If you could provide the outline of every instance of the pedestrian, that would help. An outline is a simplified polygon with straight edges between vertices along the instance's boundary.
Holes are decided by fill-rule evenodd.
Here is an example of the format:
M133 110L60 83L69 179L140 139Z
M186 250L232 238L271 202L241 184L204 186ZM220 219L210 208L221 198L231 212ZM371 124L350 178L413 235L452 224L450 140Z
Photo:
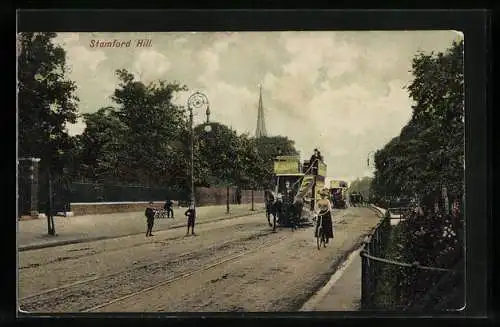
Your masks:
M236 191L236 201L239 206L241 203L242 196L241 191L242 190L238 187Z
M145 215L147 220L147 226L146 237L151 236L155 236L152 234L152 230L154 223L154 216L155 214L153 206L153 202L150 202L148 207L147 207L145 211Z
M317 175L318 169L318 162L320 159L320 154L318 149L314 149L313 155L310 158L309 163L310 167L309 169L312 175Z
M194 204L190 204L189 208L186 210L185 215L188 219L187 224L187 229L186 236L189 235L189 230L191 226L191 233L192 235L196 235L194 231L195 220L196 216L196 212Z
M174 218L174 213L172 208L173 204L171 200L169 199L165 201L164 208L164 209L167 213L167 218Z

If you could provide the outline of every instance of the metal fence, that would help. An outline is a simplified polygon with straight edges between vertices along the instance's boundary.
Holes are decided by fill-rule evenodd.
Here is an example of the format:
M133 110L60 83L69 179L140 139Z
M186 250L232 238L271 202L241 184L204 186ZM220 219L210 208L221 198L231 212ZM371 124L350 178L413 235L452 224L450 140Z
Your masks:
M69 186L69 193L68 200L73 203L86 202L119 202L154 201L163 201L167 199L175 200L179 200L188 198L188 192L185 190L181 190L171 189L167 187L151 187L139 185L120 185L108 184L86 183L71 183Z
M431 288L421 293L415 292L410 302L403 310L408 311L437 311L459 309L465 305L465 297L464 291L465 287L464 268L464 260L462 259L456 263L452 269L416 266L414 273L418 278L423 280L429 285L433 285Z
M124 185L93 183L73 182L68 182L54 179L52 183L53 197L53 213L70 211L70 203L123 202L162 201L168 199L176 201L183 205L188 205L189 193L187 190L182 190L165 187L151 187L140 185ZM236 197L236 188L230 188L229 194L225 188L208 188L196 187L196 194L197 203L201 205L235 204L239 201L242 203L263 202L263 191L254 191L252 196L249 190L240 190L241 198ZM40 195L39 207L41 212L45 212L48 201L48 181L41 179L39 191Z
M361 304L362 308L369 308L373 302L374 295L377 288L377 284L380 279L381 269L381 265L374 263L370 257L373 256L377 257L383 254L387 246L391 230L390 217L389 212L386 213L381 220L376 226L374 232L364 240L363 248L360 254L362 259L362 272L361 281L362 285Z
M18 170L19 168L18 177L18 215L20 216L25 215L29 215L31 211L32 207L31 208L32 186L33 180L30 176L32 172L30 168L32 164L26 161L19 161Z
M417 262L407 263L385 259L390 241L392 227L390 223L391 215L398 214L399 218L403 220L408 208L390 208L376 227L372 235L365 239L363 248L360 254L362 258L362 277L361 308L365 310L388 309L410 311L457 309L463 305L464 277L463 273L464 261L462 255L458 255L450 262L455 262L452 269L424 266ZM387 283L390 278L390 284L398 286L396 291L392 290L386 294L382 283Z

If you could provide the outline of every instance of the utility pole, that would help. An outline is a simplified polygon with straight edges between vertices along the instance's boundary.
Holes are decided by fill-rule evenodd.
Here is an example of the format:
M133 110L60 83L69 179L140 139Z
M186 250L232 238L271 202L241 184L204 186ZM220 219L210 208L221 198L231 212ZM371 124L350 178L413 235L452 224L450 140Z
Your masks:
M230 185L226 186L226 214L229 214L230 210L230 198L229 200L230 194L230 188L229 186Z
M252 187L251 194L251 211L255 211L254 206L254 187Z

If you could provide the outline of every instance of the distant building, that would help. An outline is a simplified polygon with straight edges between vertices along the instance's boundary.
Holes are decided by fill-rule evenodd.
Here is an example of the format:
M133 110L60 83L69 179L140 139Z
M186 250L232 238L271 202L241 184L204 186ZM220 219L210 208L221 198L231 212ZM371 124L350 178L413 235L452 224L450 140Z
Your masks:
M262 97L262 86L260 86L260 91L258 109L257 125L255 135L256 138L263 137L267 136L267 133L265 123L264 113Z

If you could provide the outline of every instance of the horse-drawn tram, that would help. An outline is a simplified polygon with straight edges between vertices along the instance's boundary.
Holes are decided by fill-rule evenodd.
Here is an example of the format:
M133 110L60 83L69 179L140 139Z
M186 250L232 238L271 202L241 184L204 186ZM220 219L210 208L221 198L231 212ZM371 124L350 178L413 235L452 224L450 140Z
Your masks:
M348 188L348 184L346 181L338 180L331 180L330 182L330 186L329 190L333 208L344 209L346 208L346 201Z
M317 200L321 199L320 192L324 187L327 165L318 159L313 162L305 161L301 164L300 156L277 156L274 162L274 189L270 191L266 192L266 198L267 216L269 224L275 229L277 223L282 226L292 227L294 229L299 226L311 225L311 215L306 211L313 211ZM272 225L270 219L272 215L274 223ZM304 211L304 205L308 210Z

